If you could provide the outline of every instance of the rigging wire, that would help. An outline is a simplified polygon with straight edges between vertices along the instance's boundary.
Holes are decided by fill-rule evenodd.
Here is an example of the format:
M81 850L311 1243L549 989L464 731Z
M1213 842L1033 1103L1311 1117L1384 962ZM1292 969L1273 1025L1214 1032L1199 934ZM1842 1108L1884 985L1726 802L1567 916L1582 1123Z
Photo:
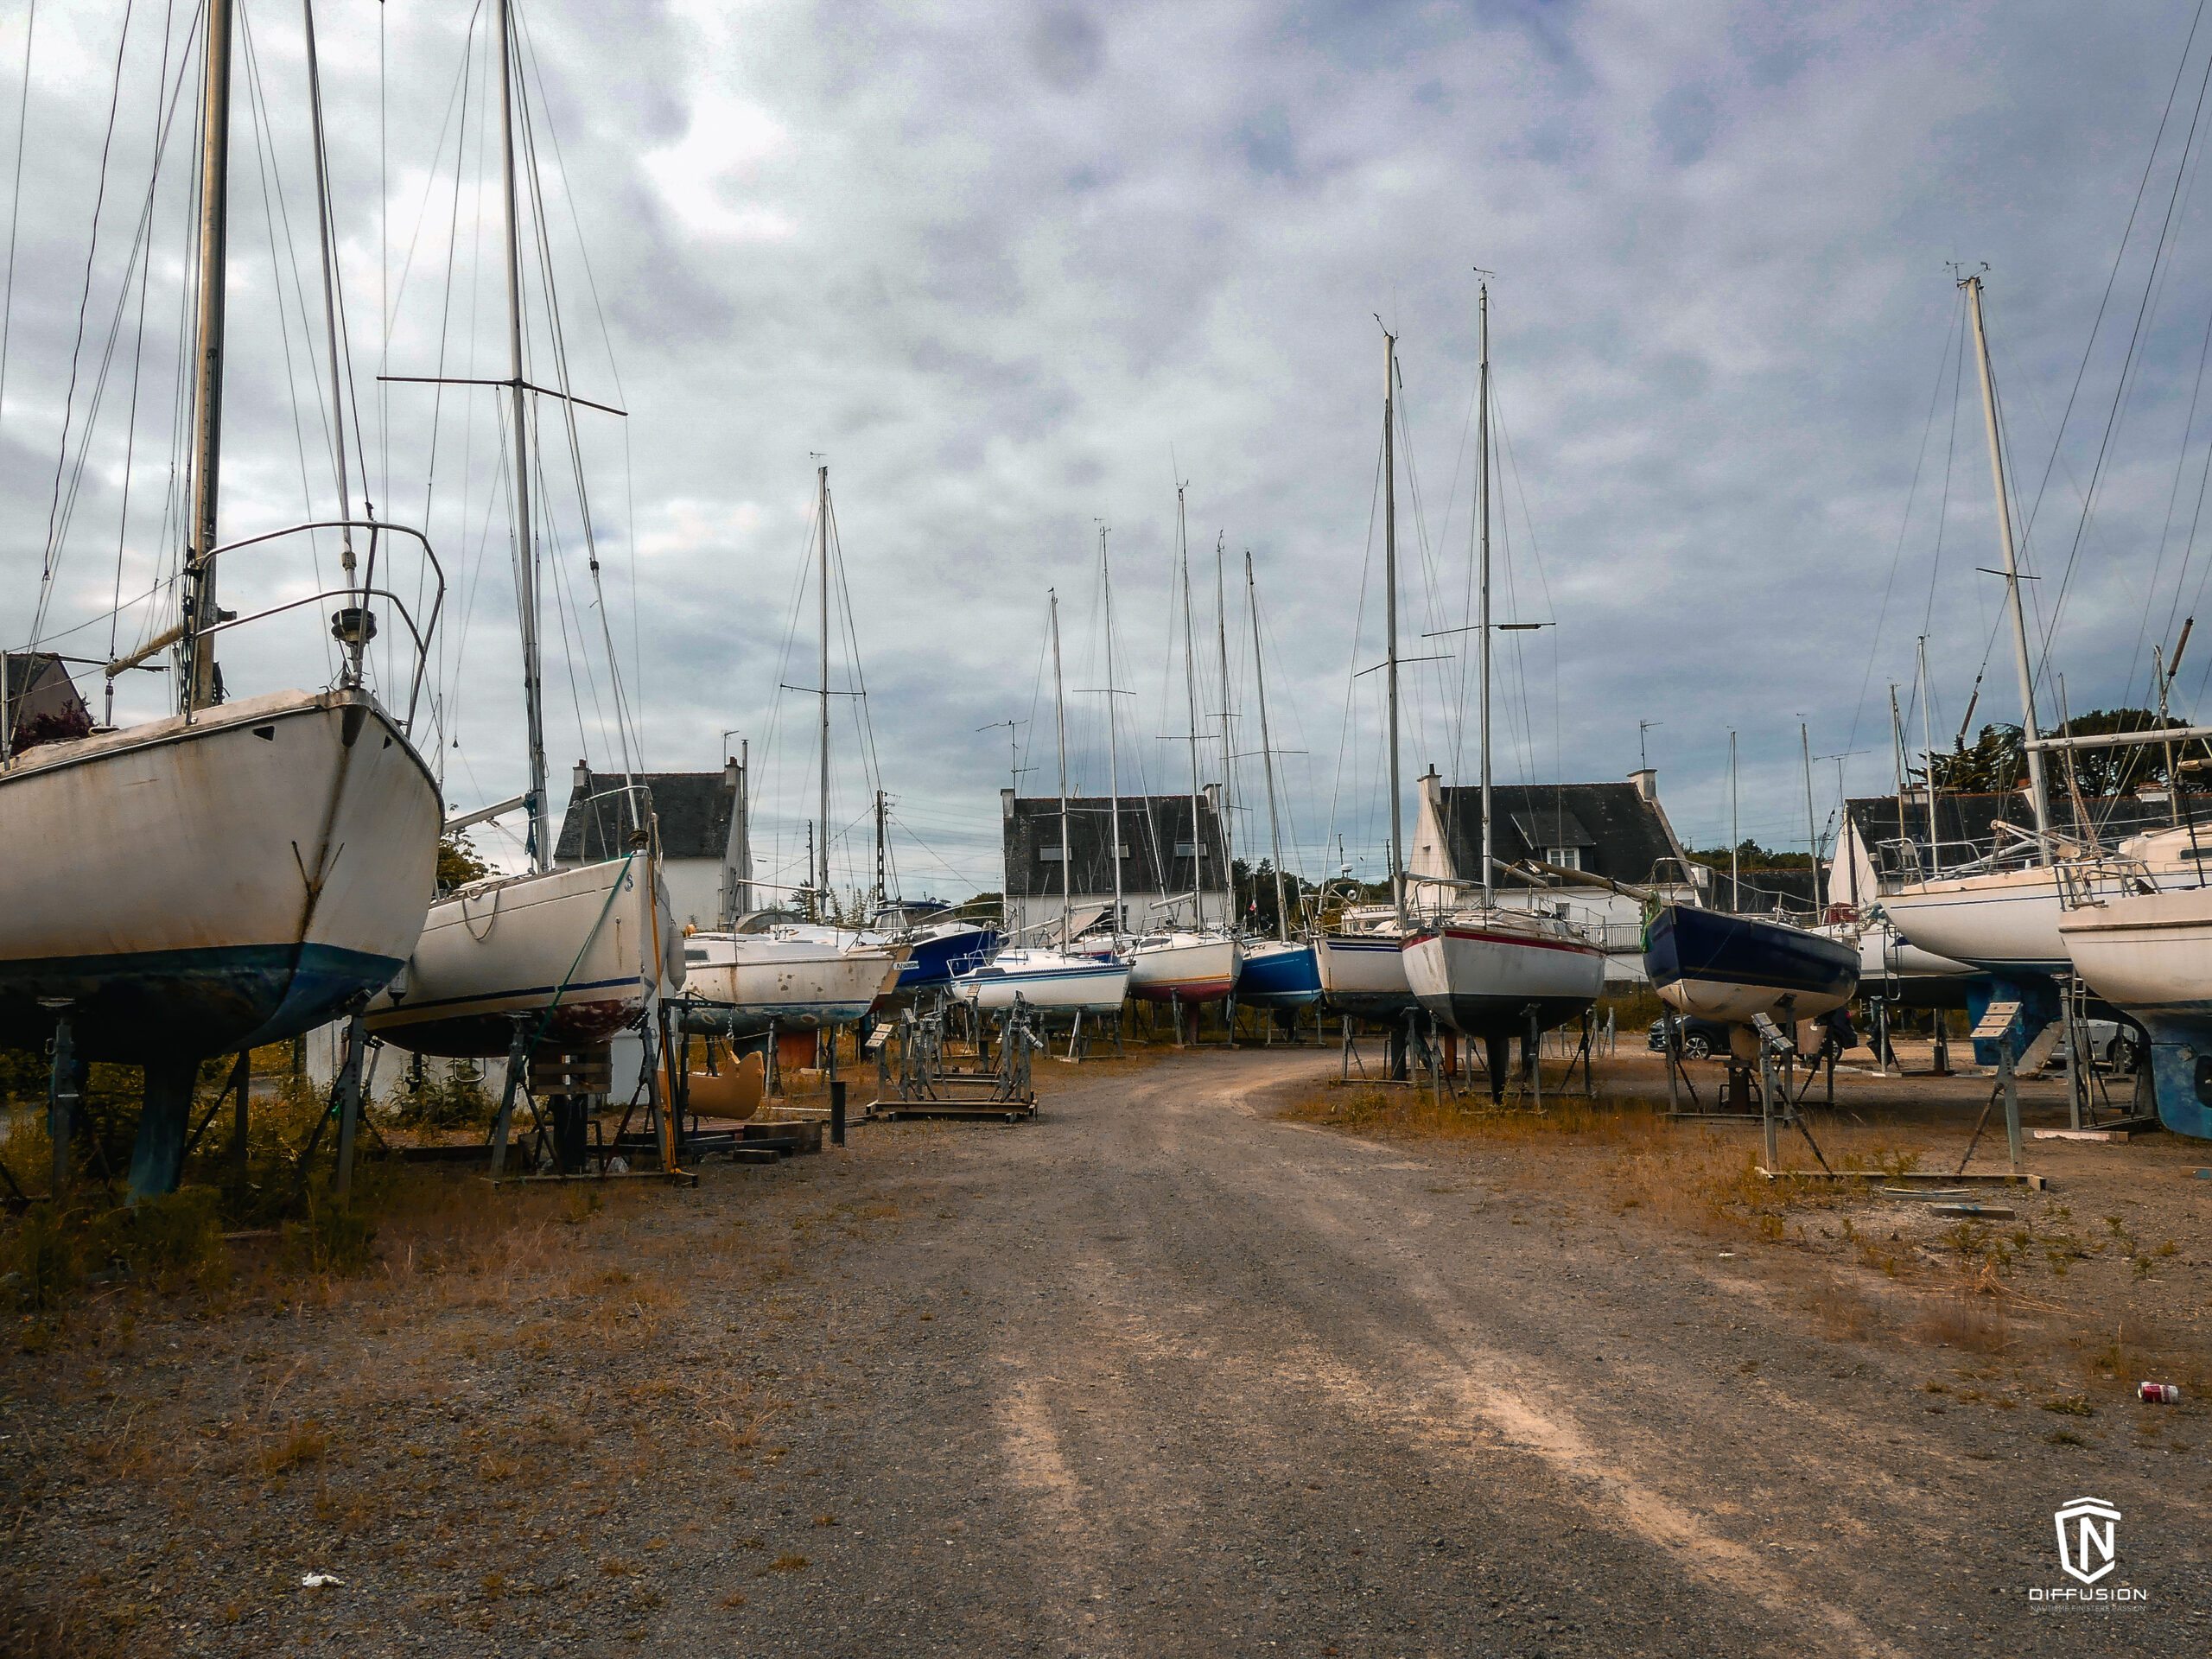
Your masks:
M2100 442L2085 496L2038 655L2040 671L2046 679L2050 672L2050 660L2055 634L2062 619L2082 545L2099 494L2106 463L2121 419L2131 385L2139 381L2142 365L2139 351L2155 288L2171 232L2190 156L2202 118L2208 91L2212 91L2212 54L2209 54L2164 214L2152 255L2151 264L2122 362L2122 370Z
M125 53L136 0L127 0L118 35L109 101L92 212L92 226L78 306L60 440L53 487L39 588L29 637L35 642L41 634L51 599L58 554L63 491L87 318L97 261L109 165L117 123Z

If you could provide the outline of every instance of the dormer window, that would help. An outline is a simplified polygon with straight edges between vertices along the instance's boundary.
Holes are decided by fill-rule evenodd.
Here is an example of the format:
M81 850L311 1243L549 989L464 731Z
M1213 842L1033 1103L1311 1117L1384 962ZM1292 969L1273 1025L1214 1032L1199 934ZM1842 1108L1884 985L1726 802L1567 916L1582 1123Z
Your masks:
M1563 868L1579 870L1582 868L1580 847L1552 847L1547 849L1545 861Z

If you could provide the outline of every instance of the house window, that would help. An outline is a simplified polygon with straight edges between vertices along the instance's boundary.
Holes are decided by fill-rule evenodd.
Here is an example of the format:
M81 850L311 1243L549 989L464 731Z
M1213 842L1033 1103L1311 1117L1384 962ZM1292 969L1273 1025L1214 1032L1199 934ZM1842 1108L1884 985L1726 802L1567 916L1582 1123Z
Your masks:
M1179 842L1174 844L1173 856L1179 858L1190 858L1202 855L1196 842Z
M1548 848L1546 856L1546 861L1564 868L1579 870L1582 868L1578 847Z
M1061 861L1063 855L1062 849L1057 847L1049 847L1038 849L1038 856L1040 861Z

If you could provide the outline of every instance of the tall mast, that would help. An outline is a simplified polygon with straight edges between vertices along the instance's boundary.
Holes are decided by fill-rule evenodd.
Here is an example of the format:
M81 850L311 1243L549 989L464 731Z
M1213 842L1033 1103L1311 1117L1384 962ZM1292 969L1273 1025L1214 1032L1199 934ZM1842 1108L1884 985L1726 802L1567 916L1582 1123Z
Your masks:
M1891 706L1897 814L1898 839L1901 843L1908 839L1909 832L1906 817L1908 791L1908 767L1905 741L1895 683L1891 683L1889 690Z
M1818 834L1815 821L1808 724L1801 721L1801 741L1804 759L1805 794L1807 805L1812 899L1816 918L1824 915L1818 851Z
M887 903L887 810L886 792L880 787L875 792L874 810L875 827L875 903L879 908Z
M1273 753L1267 711L1261 635L1251 556L1248 548L1244 555L1255 655L1254 662L1272 845L1278 938L1287 942L1289 937L1284 893L1282 851L1272 758Z
M1055 708L1058 743L1060 842L1062 890L1062 930L1059 947L1065 951L1072 949L1071 912L1071 868L1068 802L1064 684L1056 590L1048 589L1055 686Z
M1919 636L1917 650L1923 724L1931 879L1941 874L1940 840L1937 826L1937 792L1934 766L1929 686L1927 670L1926 635Z
M819 546L819 734L820 741L817 849L819 861L818 876L810 871L810 879L816 881L817 918L830 888L829 846L830 721L830 696L829 508L826 462L817 468L817 516Z
M528 761L528 849L537 872L550 870L554 849L547 831L547 779L542 704L543 697L534 529L530 490L529 443L524 371L515 131L512 0L499 0L497 13L499 42L505 273L507 291L515 547L518 601L522 639Z
M1730 839L1731 913L1741 913L1739 805L1738 762L1738 734L1733 728L1729 731L1729 785L1731 833Z
M1191 792L1194 928L1203 931L1202 883L1203 842L1200 814L1200 774L1198 753L1194 647L1192 633L1192 620L1184 485L1178 483L1178 542L1181 585L1192 772Z
M216 566L209 556L217 542L227 274L227 196L233 6L231 0L209 0L206 58L200 187L200 281L192 465L194 493L185 564L183 659L180 674L181 705L185 713L213 705L219 696L214 642L204 632L219 622Z
M1230 815L1233 791L1233 751L1230 682L1226 643L1224 535L1217 531L1217 628L1220 681L1224 770L1221 821L1224 855L1223 873L1226 903L1226 925L1234 931L1240 919L1235 903L1233 842Z
M1480 752L1482 891L1484 909L1495 907L1493 849L1491 549L1490 442L1490 370L1487 282L1478 284L1480 359L1478 374L1478 493L1480 502Z
M1397 923L1402 931L1408 920L1402 871L1402 814L1400 746L1400 699L1397 616L1397 582L1395 508L1395 337L1384 329L1386 366L1383 445L1385 512L1386 660L1391 831L1389 858L1389 873Z
M1967 277L1961 284L1967 291L1974 334L1993 471L2009 607L2022 701L2024 740L2030 776L2032 810L2038 836L2037 861L2048 864L2050 816L2043 753L2032 747L2040 735L2034 696L2032 667L2022 603L2012 520L2004 464L1995 390L1984 323L1980 279L1978 275Z
M1098 527L1104 615L1109 728L1110 823L1109 856L1112 869L1114 899L1113 929L1117 948L1124 925L1122 849L1120 836L1120 804L1118 785L1117 708L1113 700L1116 696L1110 577L1107 551L1107 528L1103 524Z

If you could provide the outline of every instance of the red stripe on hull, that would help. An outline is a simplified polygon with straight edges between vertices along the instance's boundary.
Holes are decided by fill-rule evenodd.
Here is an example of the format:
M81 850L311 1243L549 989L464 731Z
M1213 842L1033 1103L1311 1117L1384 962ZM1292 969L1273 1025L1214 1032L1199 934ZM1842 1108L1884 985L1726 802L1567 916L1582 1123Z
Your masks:
M1190 1003L1220 1000L1229 995L1233 987L1233 980L1219 979L1171 984L1154 982L1130 988L1130 994L1138 999L1162 1002L1175 1001Z

